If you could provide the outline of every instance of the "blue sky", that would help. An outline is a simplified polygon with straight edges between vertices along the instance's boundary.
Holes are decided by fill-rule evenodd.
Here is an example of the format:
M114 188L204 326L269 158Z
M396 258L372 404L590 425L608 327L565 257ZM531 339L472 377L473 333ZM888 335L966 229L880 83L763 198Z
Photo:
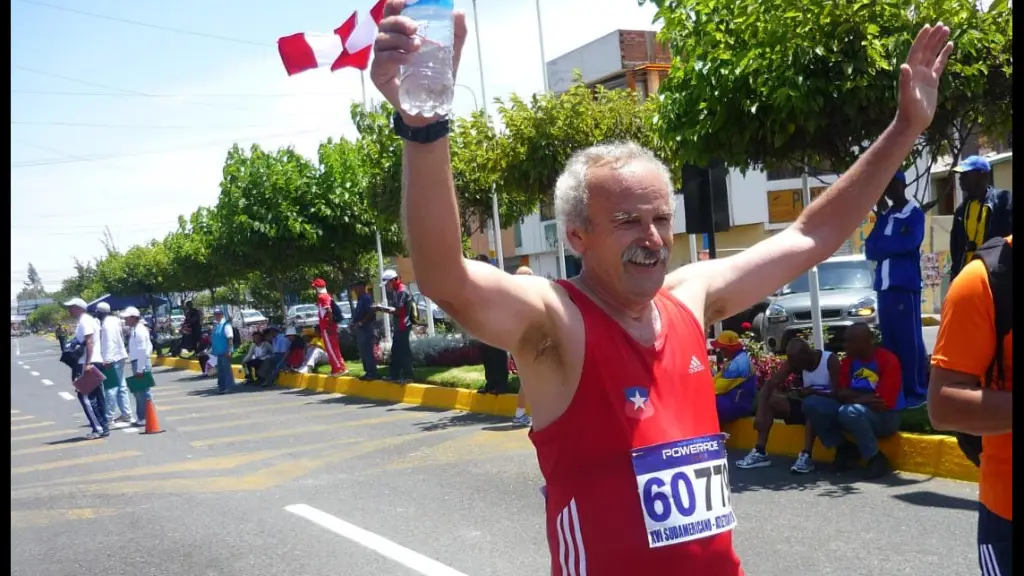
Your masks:
M314 157L317 144L328 136L356 136L348 116L349 103L362 97L357 71L313 71L288 79L276 53L276 38L296 32L330 32L355 9L368 10L374 0L310 0L292 3L264 0L178 0L174 2L98 0L11 0L11 146L11 296L19 291L31 261L50 290L73 271L73 259L88 260L103 254L102 233L108 226L119 249L162 236L176 227L177 216L216 202L223 159L232 142L270 147L293 145L301 152ZM479 15L488 98L540 91L542 80L534 0L481 0ZM546 56L549 60L617 28L651 29L653 7L638 7L635 0L541 0ZM458 79L480 98L479 66L472 28ZM234 39L241 42L160 30L51 8L41 4ZM467 89L456 90L456 113L467 113L475 105ZM457 9L467 10L472 25L471 1L456 0Z

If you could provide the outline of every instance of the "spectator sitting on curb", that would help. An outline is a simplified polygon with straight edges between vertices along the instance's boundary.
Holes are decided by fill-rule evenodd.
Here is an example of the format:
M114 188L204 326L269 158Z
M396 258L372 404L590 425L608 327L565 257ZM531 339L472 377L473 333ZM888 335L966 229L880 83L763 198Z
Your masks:
M259 370L265 360L270 357L272 350L270 343L264 340L264 334L257 330L252 333L252 343L242 362L245 379L245 384L253 384L257 383L259 376Z
M303 362L305 358L306 341L303 337L299 335L294 327L289 327L286 332L286 337L289 341L288 351L285 360L285 369L289 371L296 371L303 366Z
M805 426L803 449L790 470L795 473L811 473L814 469L811 454L815 437L814 427L805 416L806 400L813 396L830 397L837 389L840 371L840 360L829 351L813 350L805 340L793 337L788 343L786 349L787 357L778 370L762 387L758 396L754 425L758 435L755 447L746 457L736 463L737 467L743 469L766 467L772 465L766 451L770 431L775 419L781 419L787 424ZM788 394L781 394L776 391L791 375L798 376L802 385Z
M837 392L834 397L815 395L805 399L803 408L808 420L814 427L823 445L828 448L836 448L834 467L839 473L856 462L858 454L868 462L864 475L865 479L877 479L891 472L892 468L888 459L879 449L878 440L897 434L900 424L900 411L904 405L899 359L891 352L875 345L870 328L865 324L854 324L846 330L844 340L846 356L840 363ZM842 436L845 431L854 438L855 443L851 443Z
M278 327L269 327L267 333L267 339L271 341L272 349L271 355L263 364L261 369L262 377L261 386L269 386L274 384L278 374L284 366L290 343L288 336L280 331ZM296 332L293 326L287 329L293 334Z
M714 376L714 384L716 399L716 408L720 425L748 416L753 413L757 394L757 376L750 358L738 334L730 329L722 332L712 343L712 347L720 351L723 355L725 363L722 369Z
M305 355L302 366L296 370L300 373L306 373L315 372L317 367L324 365L330 365L330 359L326 351L319 326L314 328L314 335L310 336L303 336L305 343Z

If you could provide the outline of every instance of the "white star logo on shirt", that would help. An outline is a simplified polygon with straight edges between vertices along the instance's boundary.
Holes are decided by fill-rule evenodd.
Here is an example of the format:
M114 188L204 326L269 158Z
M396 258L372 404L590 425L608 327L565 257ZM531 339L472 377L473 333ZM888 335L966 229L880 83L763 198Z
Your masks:
M633 397L629 398L633 403L634 411L641 409L645 409L645 403L647 399L641 396L638 391L635 392Z

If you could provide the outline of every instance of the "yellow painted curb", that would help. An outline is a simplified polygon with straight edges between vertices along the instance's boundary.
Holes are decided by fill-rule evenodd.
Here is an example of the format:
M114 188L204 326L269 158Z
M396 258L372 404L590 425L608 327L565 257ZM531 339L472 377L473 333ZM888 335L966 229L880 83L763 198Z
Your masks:
M510 417L515 413L517 398L515 394L494 395L477 393L471 390L420 384L399 385L383 381L365 381L352 377L335 377L319 374L282 373L277 383L285 388L304 389L319 393L334 393L361 397L371 400L418 405L446 410L458 410L495 416ZM960 451L955 438L949 436L901 433L879 442L881 448L897 470L925 475L974 482L978 481L978 470ZM802 449L804 426L776 423L772 428L767 449L770 454L795 457ZM729 433L728 448L749 451L756 444L756 432L753 427L753 418L747 418L728 423L723 431ZM172 366L199 371L198 362L171 358L153 358L154 366ZM835 452L815 441L814 460L829 460ZM234 366L236 376L240 376L242 367Z
M964 481L978 482L978 469L962 454L954 437L942 435L925 435L902 432L879 442L880 448L897 470ZM770 454L795 457L803 448L804 426L776 423L771 429L767 450ZM750 450L755 446L757 434L753 426L753 418L744 418L725 425L723 431L729 434L728 447L740 450ZM831 460L835 450L825 448L816 439L814 451L814 461Z

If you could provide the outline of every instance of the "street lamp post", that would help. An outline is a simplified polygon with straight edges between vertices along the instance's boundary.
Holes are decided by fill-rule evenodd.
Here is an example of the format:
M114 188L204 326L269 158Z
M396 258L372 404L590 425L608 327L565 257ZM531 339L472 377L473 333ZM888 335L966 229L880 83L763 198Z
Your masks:
M496 190L492 187L492 215L494 234L495 253L499 269L504 270L504 264L503 249L501 239L501 233L499 209ZM478 56L479 71L481 88L482 108L489 123L489 115L487 111L487 103L483 64L482 57L482 48L480 40L480 29L478 17L477 1L473 0L474 24Z

